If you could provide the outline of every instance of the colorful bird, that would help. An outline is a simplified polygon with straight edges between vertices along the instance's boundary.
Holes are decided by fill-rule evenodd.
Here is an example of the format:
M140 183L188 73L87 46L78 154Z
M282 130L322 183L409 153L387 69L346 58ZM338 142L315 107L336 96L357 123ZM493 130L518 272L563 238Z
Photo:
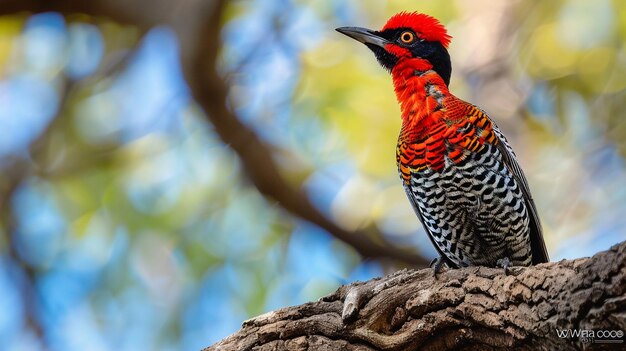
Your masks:
M448 88L451 76L451 61L447 50L451 37L439 21L426 14L402 12L393 16L380 31L354 27L337 28L338 31L364 44L373 51L379 63L391 73L396 96L401 108L402 126L397 147L397 165L405 191L420 221L440 256L432 262L437 273L443 264L453 268L479 265L495 267L526 266L549 261L537 211L524 175L508 142L496 125L481 109L452 95Z

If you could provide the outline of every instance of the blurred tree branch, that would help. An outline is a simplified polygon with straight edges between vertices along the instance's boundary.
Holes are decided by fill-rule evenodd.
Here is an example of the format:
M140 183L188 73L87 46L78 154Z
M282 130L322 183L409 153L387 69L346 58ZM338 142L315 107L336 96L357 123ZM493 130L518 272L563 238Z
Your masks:
M37 268L25 261L19 251L20 242L17 230L17 217L11 202L16 192L23 182L38 172L37 159L42 156L55 128L63 119L66 103L75 87L75 82L65 82L60 93L59 110L44 130L30 145L29 152L33 160L17 158L0 162L5 165L0 168L4 176L0 185L0 224L7 238L7 250L12 262L16 263L21 268L24 279L20 279L18 288L24 299L26 323L42 343L45 339L44 330L37 315L38 305L36 282L38 274Z
M108 149L103 153L83 155L75 160L68 156L69 160L50 168L50 159L54 159L54 155L48 155L48 147L55 132L64 127L67 122L69 101L81 86L87 85L102 76L115 76L124 70L133 55L130 51L120 57L116 57L112 60L104 60L103 68L80 81L65 80L59 92L60 99L58 111L43 131L29 146L30 159L16 158L2 160L0 170L4 176L0 180L0 227L7 238L6 244L9 257L22 269L23 279L19 280L19 290L24 297L27 323L42 343L45 339L44 332L37 316L38 304L36 285L38 273L37 268L25 261L19 251L20 242L17 231L17 219L11 202L15 193L24 181L34 176L50 178L66 174L76 175L111 159L114 149Z
M428 264L423 258L385 244L379 244L370 240L366 233L345 231L320 213L301 190L296 189L287 182L281 174L267 146L226 107L228 99L228 87L216 70L216 61L219 49L219 37L221 26L217 25L220 21L222 11L225 1L217 1L216 9L212 11L208 21L204 21L204 26L195 37L199 40L193 47L196 51L192 56L190 64L185 67L187 80L198 102L204 109L221 138L235 150L244 163L246 174L262 193L274 199L286 210L321 227L339 239L349 244L365 257L385 257L395 259L422 266ZM212 37L216 40L206 40ZM378 235L381 240L383 235Z
M283 208L292 214L315 224L351 246L364 257L373 258L389 258L420 267L425 267L429 263L419 255L397 248L387 243L381 233L352 232L343 229L326 217L314 207L304 192L288 183L281 173L268 146L248 127L244 124L227 108L229 87L216 69L216 62L220 48L221 19L226 4L224 0L209 1L191 0L174 3L162 0L150 2L150 9L146 10L146 2L141 0L98 0L85 2L69 0L38 1L34 0L4 0L0 8L0 14L23 12L34 13L54 11L66 14L83 13L99 17L107 17L121 23L134 25L144 30L157 25L168 25L175 31L180 42L182 69L195 99L202 108L221 139L233 149L242 161L246 175L261 193L275 200Z
M483 267L471 267L446 271L433 278L430 268L417 271L403 270L383 278L347 285L319 301L273 311L244 322L243 329L203 351L290 350L489 350L580 350L593 346L593 350L614 350L624 344L600 343L598 337L592 345L576 338L559 337L557 330L575 329L584 330L626 330L626 241L590 258L566 260L525 268L515 268L511 275L505 276L502 270ZM345 311L351 296L360 295L368 298L352 302L358 306L358 320L346 320Z

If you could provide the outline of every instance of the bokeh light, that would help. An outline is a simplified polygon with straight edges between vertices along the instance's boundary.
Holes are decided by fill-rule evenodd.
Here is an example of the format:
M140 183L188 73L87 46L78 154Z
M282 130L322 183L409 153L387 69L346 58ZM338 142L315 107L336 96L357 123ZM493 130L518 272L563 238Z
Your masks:
M355 250L323 230L284 209L256 189L236 153L219 136L195 101L182 75L180 38L166 24L142 32L131 24L79 14L18 14L0 17L0 200L8 205L0 208L0 350L199 350L237 330L245 319L285 306L315 300L346 283L380 276L401 266L391 261L365 260ZM530 181L552 260L589 256L626 239L626 125L622 116L626 106L626 2L577 0L504 2L495 0L439 2L392 1L248 1L231 2L220 34L223 45L217 68L229 85L229 108L263 141L287 183L305 194L318 211L346 230L376 231L392 244L411 249L430 260L436 254L405 197L395 167L395 146L401 120L390 79L366 48L337 34L333 28L345 25L379 28L390 15L401 10L419 10L440 18L452 32L453 93L486 109L509 138Z

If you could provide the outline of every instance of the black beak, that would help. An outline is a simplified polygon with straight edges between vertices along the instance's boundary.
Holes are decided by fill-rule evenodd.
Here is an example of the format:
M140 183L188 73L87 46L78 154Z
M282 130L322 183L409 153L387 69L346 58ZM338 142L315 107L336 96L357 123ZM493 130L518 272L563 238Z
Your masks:
M364 44L369 44L377 46L384 48L386 44L390 43L386 38L381 37L374 31L365 28L355 27L341 27L336 29L337 31L350 37Z

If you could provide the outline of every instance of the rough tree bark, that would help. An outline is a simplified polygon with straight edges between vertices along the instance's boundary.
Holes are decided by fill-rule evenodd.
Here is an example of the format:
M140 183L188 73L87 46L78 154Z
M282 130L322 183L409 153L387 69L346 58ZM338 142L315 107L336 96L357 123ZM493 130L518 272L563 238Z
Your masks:
M620 343L595 343L577 338L559 338L557 330L575 329L612 330L626 332L626 241L592 257L548 263L528 268L516 268L506 277L501 269L475 267L445 271L434 278L431 269L400 271L385 277L343 286L335 292L319 301L273 311L244 322L241 330L203 351L335 350L567 350L590 349L617 350L626 349L623 335Z

